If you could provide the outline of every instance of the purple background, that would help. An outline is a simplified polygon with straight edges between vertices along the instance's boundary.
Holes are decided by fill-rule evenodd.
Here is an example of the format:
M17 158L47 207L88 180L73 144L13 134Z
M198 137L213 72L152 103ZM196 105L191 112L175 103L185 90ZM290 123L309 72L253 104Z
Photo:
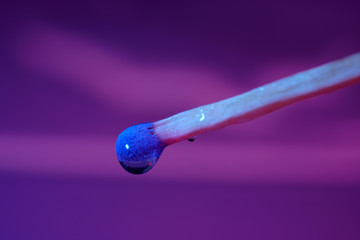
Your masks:
M39 0L2 2L0 10L0 192L0 239L309 239L360 239L360 84L339 91L302 102L242 125L236 125L199 136L194 143L184 142L168 147L153 170L141 176L127 174L118 164L115 153L115 141L118 134L127 127L138 123L158 120L187 109L227 98L274 80L360 51L360 18L358 1L178 1L51 1Z

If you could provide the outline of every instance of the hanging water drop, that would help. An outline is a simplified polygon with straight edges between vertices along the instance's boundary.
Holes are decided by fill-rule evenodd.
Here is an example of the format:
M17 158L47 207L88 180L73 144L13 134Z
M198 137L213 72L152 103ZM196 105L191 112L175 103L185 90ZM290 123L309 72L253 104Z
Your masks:
M167 145L160 140L154 133L152 123L144 123L142 124L134 125L124 130L118 137L116 144L116 151L119 162L124 169L128 172L134 174L141 174L146 172L153 168L160 156L162 152Z
M196 138L197 137L194 137L187 139L189 142L194 142Z

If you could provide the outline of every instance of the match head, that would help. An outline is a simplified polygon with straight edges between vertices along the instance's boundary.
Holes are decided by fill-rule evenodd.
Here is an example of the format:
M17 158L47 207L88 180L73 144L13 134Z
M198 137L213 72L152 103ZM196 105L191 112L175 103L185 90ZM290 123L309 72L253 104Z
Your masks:
M160 140L158 136L154 132L154 128L152 123L145 123L141 124L135 125L124 130L118 137L116 144L116 149L117 155L119 162L124 169L130 173L135 174L141 174L146 172L150 170L156 163L162 152L167 145Z

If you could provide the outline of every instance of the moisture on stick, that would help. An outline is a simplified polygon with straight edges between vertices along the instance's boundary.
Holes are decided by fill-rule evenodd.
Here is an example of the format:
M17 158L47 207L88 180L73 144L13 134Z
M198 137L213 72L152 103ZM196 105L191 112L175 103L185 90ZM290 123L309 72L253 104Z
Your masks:
M231 124L246 122L293 103L305 99L342 88L360 81L360 53L347 57L279 80L254 89L250 91L234 97L179 113L168 118L151 123L146 123L133 126L126 129L119 136L116 143L116 150L118 159L121 165L129 172L135 174L140 174L149 171L156 163L165 147L171 144L188 139L192 139L199 134L225 127Z

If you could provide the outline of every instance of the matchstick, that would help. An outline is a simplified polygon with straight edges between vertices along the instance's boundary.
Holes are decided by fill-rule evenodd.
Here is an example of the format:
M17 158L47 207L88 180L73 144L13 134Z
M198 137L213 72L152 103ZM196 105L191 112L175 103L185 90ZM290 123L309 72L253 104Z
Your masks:
M254 89L250 91L234 97L179 113L168 118L152 123L141 124L130 127L120 134L116 144L117 154L120 164L129 172L136 174L141 174L151 169L157 161L166 146L180 141L188 139L203 133L221 128L233 124L246 122L259 117L290 104L321 94L336 90L360 81L360 52L347 57L279 80Z

